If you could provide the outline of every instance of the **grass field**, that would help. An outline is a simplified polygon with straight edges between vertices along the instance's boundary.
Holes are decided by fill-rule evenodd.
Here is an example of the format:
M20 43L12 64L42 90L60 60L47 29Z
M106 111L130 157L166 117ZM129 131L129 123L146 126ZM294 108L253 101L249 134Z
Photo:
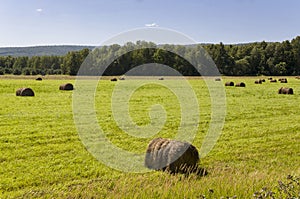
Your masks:
M265 82L261 85L253 84L257 77L224 77L220 85L230 80L237 82L242 81L246 83L246 88L226 87L226 95L227 113L222 134L211 152L201 160L200 165L208 171L208 176L198 176L194 174L187 176L181 174L171 175L167 173L156 171L144 173L125 173L108 167L94 158L85 148L80 139L73 119L72 104L72 91L62 91L58 90L59 85L68 82L75 83L74 79L62 76L46 77L42 82L36 81L34 77L0 77L0 198L184 198L214 198L226 197L253 198L253 194L263 188L274 191L276 196L280 197L278 190L278 181L287 182L286 175L300 176L300 80L290 77L287 84ZM99 124L103 129L107 138L115 145L125 150L142 153L146 150L148 142L153 138L158 136L173 138L176 134L180 121L180 115L179 104L175 95L166 88L157 84L147 84L135 91L129 101L129 110L133 121L140 125L145 125L151 122L148 113L148 109L151 105L159 103L165 107L167 118L164 126L158 134L145 138L137 138L124 133L115 122L112 114L111 101L112 92L115 85L122 84L133 85L146 80L140 79L113 82L106 80L100 80L95 99L96 103L95 107ZM191 78L189 82L195 91L200 107L200 118L199 127L193 145L200 149L204 137L208 129L211 115L209 94L203 79ZM15 90L21 87L31 87L35 92L35 97L15 97ZM278 95L277 91L282 85L294 88L294 95ZM166 78L170 83L180 86L180 80ZM299 185L294 190L300 191Z

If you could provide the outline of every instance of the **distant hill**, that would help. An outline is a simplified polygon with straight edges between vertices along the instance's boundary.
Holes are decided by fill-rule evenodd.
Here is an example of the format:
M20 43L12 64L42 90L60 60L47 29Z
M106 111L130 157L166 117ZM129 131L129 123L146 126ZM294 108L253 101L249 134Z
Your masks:
M16 57L23 56L30 56L28 57L37 56L41 56L45 55L49 56L54 55L61 56L59 55L64 55L71 51L79 51L85 48L92 49L96 47L94 46L85 46L67 45L60 45L56 46L42 46L22 47L0 47L0 56L12 56Z
M15 57L26 56L30 57L35 56L45 56L43 55L49 56L53 55L60 56L64 55L71 51L79 51L85 48L92 49L93 49L97 46L90 46L70 45L56 45L52 46L42 46L22 47L0 47L0 56L13 56ZM239 45L237 46L252 44L250 43L242 43L240 44L232 44L235 45ZM184 45L187 47L193 47L198 44L191 44L189 45ZM210 43L203 43L200 45L205 46L210 45ZM162 46L161 44L157 46ZM228 45L230 44L225 44Z

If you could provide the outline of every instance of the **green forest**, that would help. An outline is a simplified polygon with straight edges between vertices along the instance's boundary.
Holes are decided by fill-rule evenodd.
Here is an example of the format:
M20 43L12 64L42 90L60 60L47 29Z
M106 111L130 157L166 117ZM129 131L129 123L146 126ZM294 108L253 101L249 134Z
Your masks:
M171 44L158 45L152 42L138 41L135 43L129 42L122 46L116 44L108 46L103 46L92 51L89 47L76 51L70 51L64 55L12 56L0 56L0 75L8 74L21 75L52 75L56 74L71 75L76 75L81 65L88 55L91 54L89 60L91 64L88 72L84 73L86 75L97 75L104 65L109 65L105 71L101 71L101 74L111 76L124 74L133 68L140 65L148 63L157 63L166 65L175 69L184 76L197 76L201 74L193 67L191 63L182 57L188 57L191 59L198 59L197 55L205 50L215 63L221 74L229 76L242 76L271 75L277 76L290 75L300 75L300 35L295 38L281 42L264 42L266 41L252 43L231 45L225 45L222 43L217 44L193 45L169 45Z

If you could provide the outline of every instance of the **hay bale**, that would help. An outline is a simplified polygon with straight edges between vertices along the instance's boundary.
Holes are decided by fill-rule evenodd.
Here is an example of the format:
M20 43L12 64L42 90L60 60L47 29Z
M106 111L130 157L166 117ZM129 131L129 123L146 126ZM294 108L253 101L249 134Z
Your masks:
M290 95L294 94L293 89L291 88L286 87L282 87L278 90L278 94L292 94Z
M269 76L268 80L272 80L274 78L270 77Z
M117 78L111 78L110 81L117 81Z
M270 80L271 83L276 83L278 81L275 79Z
M280 81L282 83L288 83L287 79L285 78L281 78Z
M119 77L119 80L125 80L125 77Z
M215 81L221 81L221 78L215 78Z
M265 82L265 79L259 79L263 82Z
M262 84L262 80L257 80L256 79L255 84Z
M157 80L165 80L163 79L165 78L161 77Z
M74 88L72 84L70 83L65 83L67 84L60 85L59 90L65 90L69 91L70 90L74 90Z
M234 86L234 82L227 82L226 81L225 86Z
M186 173L193 172L197 169L197 165L199 161L199 154L196 148L192 145L186 142L172 140L161 138L155 138L149 143L146 154L145 159L145 166L150 169L167 171L173 173Z
M239 82L241 83L238 83L234 86L239 87L246 87L246 84L243 82Z
M33 90L30 88L19 88L16 92L16 96L34 96L35 95Z
M42 79L43 78L40 77L36 78L36 81L42 81Z

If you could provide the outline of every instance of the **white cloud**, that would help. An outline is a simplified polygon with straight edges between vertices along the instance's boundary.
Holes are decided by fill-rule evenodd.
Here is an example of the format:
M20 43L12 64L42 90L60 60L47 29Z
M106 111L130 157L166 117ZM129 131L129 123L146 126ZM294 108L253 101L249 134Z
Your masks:
M145 24L146 27L158 27L158 24L154 23L150 23L152 24Z
M39 8L35 10L40 13L44 11L43 10L42 8Z

